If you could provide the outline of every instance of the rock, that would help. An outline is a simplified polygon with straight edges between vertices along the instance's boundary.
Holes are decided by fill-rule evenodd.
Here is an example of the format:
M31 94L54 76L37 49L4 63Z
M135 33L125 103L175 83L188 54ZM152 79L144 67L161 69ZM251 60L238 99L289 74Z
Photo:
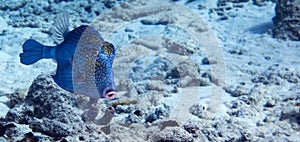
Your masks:
M29 90L28 94L24 100L24 101L20 103L10 110L6 117L7 120L17 122L15 123L28 124L34 130L39 131L51 136L58 138L70 135L76 132L71 124L78 122L83 122L81 119L82 111L77 107L78 105L74 95L65 91L61 89L55 84L50 76L42 75L35 79Z
M199 77L195 77L195 78L188 76L184 76L186 77L182 77L180 81L180 87L184 87L197 86L209 86L209 82Z
M122 125L112 124L110 127L111 131L110 136L108 141L120 142L125 141L133 142L134 141L152 141L151 138L149 140L149 135L150 137L154 134L152 133L158 133L156 132L160 130L154 129L157 131L153 132L149 131L145 128L145 126L141 124L134 123L129 126L131 127L127 127Z
M6 1L1 4L0 9L0 13L1 17L5 17L9 14L9 20L6 22L13 27L23 27L40 28L44 28L47 33L50 29L53 20L57 13L62 13L65 9L69 9L69 14L79 19L75 22L82 22L87 24L91 22L96 16L102 13L105 9L110 8L122 1L111 0L107 0L100 2L96 2L94 1L92 5L87 1L82 0L76 1L60 0L38 1L25 0L21 1ZM65 7L62 9L59 7L63 5ZM1 29L0 32L1 34Z
M199 136L198 133L199 127L197 125L190 123L186 124L182 127L186 130L186 131L193 135L193 137L198 137Z
M168 72L167 76L172 76L172 78L179 77L180 81L180 85L181 87L196 86L208 86L209 84L210 83L203 78L201 78L200 71L200 67L191 60L186 60L181 62L170 71Z
M162 107L159 107L155 109L155 114L160 118L162 118L168 116L170 109L167 105L163 105Z
M187 48L183 45L174 41L169 39L165 39L165 46L168 50L168 52L177 54L182 55L190 55L194 53L194 51Z
M137 116L139 116L139 117L144 115L144 114L141 110L137 110L133 113Z
M180 77L182 77L189 76L193 78L195 77L199 77L200 76L199 72L200 74L200 67L191 60L187 60L185 61L184 61L180 63L177 65L177 69L180 75Z
M260 75L256 76L252 79L252 82L257 83L261 83L265 85L269 85L273 84L277 85L281 85L285 82L296 84L299 82L300 82L300 77L296 74L298 74L298 71L292 67L288 67L280 66L276 64L275 64L271 66L270 66L267 71L266 71Z
M83 114L84 114L82 110L80 110L76 100L75 95L65 91L55 84L51 76L49 75L40 75L35 79L30 87L27 95L25 99L21 101L12 108L7 114L4 121L17 123L26 125L35 132L39 132L44 134L57 140L70 136L74 136L85 133L86 127L80 128L84 125ZM95 137L92 135L91 139Z
M30 129L28 125L19 124L8 122L10 123L5 123L4 122L0 123L0 125L1 132L0 133L0 137L5 135L5 137L4 142L5 140L12 141L28 141L32 142L45 141L51 141L51 138L41 134L34 132ZM0 141L2 142L1 138Z
M156 19L142 19L141 22L142 24L147 25L165 25L170 24L170 21L166 21L163 19L158 20Z
M149 80L153 79L158 80L164 80L166 77L166 72L169 70L171 70L172 64L173 63L166 58L158 56L145 56L135 62L136 65L132 68L132 70L129 75L129 76L132 80L136 82L136 81Z
M159 139L156 141L163 142L167 142L171 141L176 142L183 142L181 141L188 142L193 142L193 136L183 129L182 128L174 127L168 127L158 133L157 139Z
M252 0L254 5L259 6L264 6L267 4L265 3L272 0Z
M117 2L116 0L104 0L103 2L105 7L110 8L111 8L118 3Z
M166 78L167 79L179 79L180 78L180 74L176 67L172 68L172 69L167 71Z
M170 112L170 108L168 106L164 105L160 107L158 107L156 108L154 112L155 113L152 113L145 118L145 122L148 123L148 122L151 123L157 120L157 119L161 119L168 116Z
M149 85L148 83L148 87L150 90L161 91L166 91L166 84L162 83L164 82L160 80L150 80Z
M275 10L276 14L274 18L273 16L273 21L275 25L276 26L272 29L271 33L273 36L274 37L286 40L291 40L300 41L300 16L299 12L300 6L300 1L298 0L277 0L276 2L276 6Z
M125 118L125 123L128 124L137 123L141 123L142 121L137 115L133 114L129 114L128 117Z
M272 99L270 100L268 100L265 105L265 107L274 107L276 105L276 101Z
M237 97L241 96L245 96L249 95L249 90L250 90L249 86L247 86L244 84L240 85L235 86L237 87L231 86L222 88L228 93L232 95L230 96Z
M125 105L117 105L115 109L115 111L117 114L124 113L129 113L133 112L133 108L129 106Z
M12 108L17 104L23 100L24 100L27 94L25 93L27 93L26 90L22 90L18 89L13 93L6 94L6 95L9 99L9 107Z
M151 114L150 115L146 117L145 122L145 123L149 123L147 122L151 123L158 119L158 118L157 114L153 113Z
M237 97L245 95L248 95L249 90L250 89L244 86L238 85L235 89L231 91L227 90L225 90L233 96L233 97Z
M209 64L209 61L207 57L204 57L202 60L202 64L207 65Z
M190 113L200 118L204 117L202 116L205 115L206 107L200 104L195 104L191 106L189 110Z
M288 120L292 123L294 123L298 124L296 128L297 130L297 127L300 128L299 126L300 124L300 117L299 106L297 107L293 107L295 108L287 106L283 106L280 114L278 115L280 115L279 120L281 121ZM277 121L278 117L274 116L273 116L275 120L276 119Z

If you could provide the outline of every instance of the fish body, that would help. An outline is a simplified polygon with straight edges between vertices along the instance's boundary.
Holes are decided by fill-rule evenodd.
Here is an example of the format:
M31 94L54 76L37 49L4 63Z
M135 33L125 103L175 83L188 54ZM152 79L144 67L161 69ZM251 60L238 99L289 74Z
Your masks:
M66 90L73 93L86 95L95 98L107 98L111 99L115 97L116 94L112 69L112 65L115 55L115 49L112 43L104 41L99 32L92 27L84 25L78 27L69 32L68 28L68 15L64 14L57 18L54 25L54 34L59 42L62 42L55 46L45 46L32 39L27 40L23 45L23 53L20 54L20 62L26 65L32 64L42 59L52 59L56 60L57 64L56 74L52 76L57 85Z

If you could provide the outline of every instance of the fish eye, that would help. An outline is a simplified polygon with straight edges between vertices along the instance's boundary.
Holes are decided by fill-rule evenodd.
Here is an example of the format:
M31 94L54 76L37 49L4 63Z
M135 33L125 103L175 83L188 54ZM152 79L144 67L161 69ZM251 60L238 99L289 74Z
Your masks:
M99 51L95 50L94 50L92 54L93 54L93 56L97 57L99 55Z

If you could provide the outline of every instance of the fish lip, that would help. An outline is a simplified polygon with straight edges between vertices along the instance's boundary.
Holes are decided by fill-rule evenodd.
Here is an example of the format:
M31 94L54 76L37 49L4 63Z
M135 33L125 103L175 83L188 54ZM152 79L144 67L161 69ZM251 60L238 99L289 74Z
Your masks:
M111 89L110 89L106 91L105 92L105 98L110 99L114 99L115 98L117 94L115 90Z

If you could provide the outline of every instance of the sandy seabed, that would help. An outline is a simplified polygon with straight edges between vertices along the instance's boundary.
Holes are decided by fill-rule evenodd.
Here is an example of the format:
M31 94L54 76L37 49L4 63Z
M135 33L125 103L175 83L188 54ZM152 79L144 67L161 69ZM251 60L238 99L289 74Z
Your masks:
M18 1L14 3L7 2L1 7L0 28L0 39L1 43L0 52L0 106L1 110L0 114L1 122L0 141L36 140L49 141L184 141L299 141L300 109L300 62L299 41L292 41L273 38L269 33L273 26L272 19L275 15L275 3L263 0L259 6L252 1L220 4L217 0L164 2L154 0L144 1L129 1L124 3L119 1L109 1L97 2L92 1L50 1L46 2ZM55 84L49 75L55 71L57 65L50 60L42 60L30 66L22 65L19 61L19 54L22 50L22 45L27 39L32 38L46 45L55 45L49 31L55 14L62 12L65 8L71 15L72 28L82 24L89 24L98 29L104 39L114 44L117 48L117 53L113 66L115 81L119 94L117 100L98 100L92 106L86 97L76 97L76 102L73 94L64 91ZM109 105L115 108L115 113L111 118L106 109Z

